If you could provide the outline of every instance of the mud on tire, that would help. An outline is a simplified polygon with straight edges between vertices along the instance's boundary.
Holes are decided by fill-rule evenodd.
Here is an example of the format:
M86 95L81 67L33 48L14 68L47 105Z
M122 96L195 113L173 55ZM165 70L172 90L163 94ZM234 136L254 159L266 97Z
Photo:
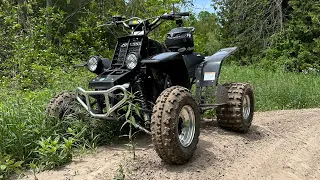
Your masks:
M219 125L223 128L235 131L242 132L247 132L251 125L253 117L254 111L254 96L252 88L249 84L245 83L232 83L223 85L228 89L228 94L229 100L227 105L221 106L217 108L217 120Z
M185 164L192 156L197 146L199 138L200 130L200 112L198 106L196 102L193 98L189 90L183 87L177 86L173 86L163 91L158 98L155 105L153 109L153 113L151 123L152 140L155 147L157 153L163 161L169 164Z
M75 105L76 100L76 96L74 92L62 92L51 99L46 109L46 113L47 115L58 119L62 119L65 115L72 113L73 111L72 107Z

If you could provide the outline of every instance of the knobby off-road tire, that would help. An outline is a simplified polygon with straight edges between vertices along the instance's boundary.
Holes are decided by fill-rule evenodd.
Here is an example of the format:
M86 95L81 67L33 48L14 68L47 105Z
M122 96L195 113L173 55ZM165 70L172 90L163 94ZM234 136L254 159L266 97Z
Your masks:
M185 164L192 156L197 146L200 132L200 112L196 102L188 89L180 86L173 86L163 91L157 99L156 104L153 109L153 113L151 123L152 140L157 153L163 161L169 164Z
M246 83L232 83L223 85L228 89L228 94L229 100L227 105L221 106L217 108L217 120L220 127L230 130L241 132L247 132L251 125L253 117L254 111L254 95L252 87Z
M76 96L74 92L62 92L51 99L46 109L46 113L47 115L58 119L62 119L65 116L74 112L73 108L74 108L76 100Z

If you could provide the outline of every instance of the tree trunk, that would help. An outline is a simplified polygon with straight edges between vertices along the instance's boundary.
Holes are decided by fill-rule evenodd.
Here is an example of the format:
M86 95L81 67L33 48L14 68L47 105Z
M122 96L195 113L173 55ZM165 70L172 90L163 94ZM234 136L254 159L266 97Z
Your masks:
M53 6L52 1L53 0L46 0L47 14L46 13L47 17L47 22L46 22L48 33L47 31L46 37L50 42L52 39L51 33L50 32L51 28L50 15L48 11L49 11L48 8L51 8Z
M27 32L27 21L28 19L27 8L26 4L28 3L27 0L15 0L15 3L19 5L20 10L19 14L18 23L22 25L22 30L25 32Z

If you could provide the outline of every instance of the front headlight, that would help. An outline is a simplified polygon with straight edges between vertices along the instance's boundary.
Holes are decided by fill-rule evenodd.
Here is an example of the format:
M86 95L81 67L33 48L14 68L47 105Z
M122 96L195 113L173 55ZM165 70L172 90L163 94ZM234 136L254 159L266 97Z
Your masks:
M132 70L133 69L137 66L138 62L138 57L134 54L132 53L128 55L126 59L126 64L127 68Z
M95 56L93 57L91 57L88 61L87 65L88 69L92 72L94 72L98 69L99 63L99 59L101 62L101 59Z

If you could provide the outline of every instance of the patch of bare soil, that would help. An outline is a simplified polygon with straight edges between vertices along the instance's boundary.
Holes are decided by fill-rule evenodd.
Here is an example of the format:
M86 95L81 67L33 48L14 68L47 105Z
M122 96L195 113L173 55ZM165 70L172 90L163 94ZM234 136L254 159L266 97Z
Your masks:
M134 160L132 154L128 151L126 146L122 144L99 148L95 154L77 158L71 163L61 169L43 172L35 175L40 180L46 180L50 179L61 180L92 180L113 179L119 172L119 165L123 166L125 179L188 179L192 180L199 179L284 179L320 179L320 109L307 109L305 110L293 110L256 113L254 117L253 125L247 134L241 134L228 131L219 128L215 120L202 122L202 125L198 147L192 159L187 164L178 166L164 164L153 149L151 138L146 135L138 139L136 153L138 157ZM35 179L33 175L28 175L23 179Z

